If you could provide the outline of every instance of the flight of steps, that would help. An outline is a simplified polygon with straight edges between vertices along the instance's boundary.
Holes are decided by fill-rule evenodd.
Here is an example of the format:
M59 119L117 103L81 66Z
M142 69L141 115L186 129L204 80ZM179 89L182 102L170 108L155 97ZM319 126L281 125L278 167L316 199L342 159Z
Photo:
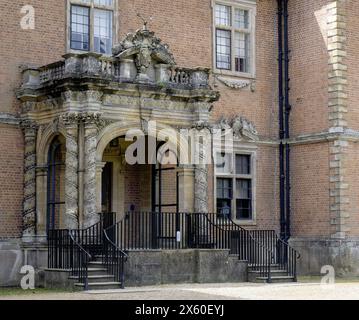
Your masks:
M271 267L271 283L282 283L295 282L296 280L294 276L289 276L287 270L282 270L278 264L272 264ZM261 276L259 271L253 270L253 267L250 265L248 265L248 281L250 282L263 283L268 283L268 277L265 277Z
M103 264L101 256L95 256L93 260L89 262L88 267L88 286L87 290L98 290L117 289L121 289L121 283L115 281L114 275L109 274L107 270ZM85 283L75 283L75 287L78 289L83 290L85 289ZM75 275L74 277L70 277L70 279L78 279Z

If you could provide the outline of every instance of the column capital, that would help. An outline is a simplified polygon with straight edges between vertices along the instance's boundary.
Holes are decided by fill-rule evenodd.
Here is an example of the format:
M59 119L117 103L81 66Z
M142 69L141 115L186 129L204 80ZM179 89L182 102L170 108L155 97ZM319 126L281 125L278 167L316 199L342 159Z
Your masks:
M102 171L102 170L106 164L108 162L97 162L96 165L96 170L98 171Z
M31 135L35 134L38 128L38 125L35 120L29 119L24 119L20 121L20 126L23 131L25 135Z

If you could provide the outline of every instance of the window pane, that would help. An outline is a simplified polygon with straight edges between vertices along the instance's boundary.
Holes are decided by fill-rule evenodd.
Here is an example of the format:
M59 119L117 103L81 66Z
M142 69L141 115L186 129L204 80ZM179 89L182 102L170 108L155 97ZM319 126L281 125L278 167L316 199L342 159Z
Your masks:
M243 10L238 8L235 8L234 13L234 26L235 28L248 29L249 27L249 15L247 10Z
M100 5L111 6L113 5L113 0L94 0L94 4L96 5Z
M215 18L217 26L218 25L227 26L231 26L231 7L223 5L216 5L215 14Z
M225 69L230 70L231 68L231 32L229 31L217 29L216 32L216 64L218 69Z
M217 153L216 160L216 169L217 173L231 173L232 163L232 154L225 154Z
M94 12L94 48L96 52L106 54L110 54L112 50L112 11L110 11L95 9Z
M236 182L236 215L237 219L251 219L252 217L252 191L251 184L252 184L250 179L237 179Z
M221 216L231 217L231 211L232 189L232 179L229 179L217 178L217 214Z
M232 199L232 179L222 178L218 178L217 181L217 198L222 199Z
M221 217L227 217L227 218L231 217L231 201L226 199L217 199L217 215Z
M89 51L89 8L78 6L71 6L71 49Z
M249 60L250 54L250 38L249 34L237 32L235 32L234 39L234 44L235 66L235 71L242 72L250 72L249 68L250 64L250 58Z
M236 200L236 218L239 219L252 219L252 211L251 202L250 200L246 200L240 199L241 200Z
M249 179L237 179L236 184L236 191L237 195L236 198L239 199L251 199L251 180Z
M236 155L236 174L251 174L251 156L249 155Z

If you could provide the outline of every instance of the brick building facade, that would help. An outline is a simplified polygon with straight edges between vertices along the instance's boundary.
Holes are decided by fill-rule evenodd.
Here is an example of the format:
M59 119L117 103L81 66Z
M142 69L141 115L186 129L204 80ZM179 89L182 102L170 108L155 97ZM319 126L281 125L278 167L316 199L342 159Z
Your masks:
M0 280L0 284L10 285L18 278L17 272L23 262L24 250L31 250L30 262L40 267L45 264L42 254L48 222L49 190L43 179L47 156L48 151L55 131L62 132L67 147L73 113L78 115L82 97L71 95L72 84L56 89L61 91L59 104L66 105L63 115L47 104L44 93L32 92L32 81L50 69L36 69L65 59L65 68L76 60L89 61L93 51L111 57L113 47L143 25L137 14L149 19L148 28L167 45L178 66L194 70L198 67L210 68L207 92L193 102L184 92L181 99L196 109L202 102L206 111L195 120L215 125L227 120L241 119L241 126L249 125L255 135L254 139L242 137L236 144L236 154L251 163L251 170L244 177L208 166L207 187L207 210L214 213L220 210L226 183L238 184L238 196L229 196L231 211L237 223L248 229L271 229L281 233L281 201L279 145L281 141L290 147L290 216L285 221L290 227L290 244L302 254L299 263L301 274L318 274L322 265L334 265L338 274L358 274L359 204L357 198L359 187L355 174L358 147L356 59L359 38L356 34L356 14L358 10L354 0L288 0L288 32L290 91L289 138L279 139L278 52L278 4L276 0L248 0L136 1L48 0L10 1L1 0L0 6L0 232ZM75 164L65 155L64 167L72 166L64 176L64 181L75 174L78 180L75 198L71 198L71 189L61 190L58 197L67 199L59 210L63 227L72 226L65 214L71 209L70 200L76 202L77 225L86 226L86 210L128 211L132 205L139 211L151 211L151 173L147 167L113 164L118 176L112 174L110 205L104 199L106 191L97 181L107 162L116 163L112 158L124 142L120 140L111 146L110 142L124 134L113 122L114 111L107 111L109 128L95 137L95 148L103 147L101 156L89 161L75 154ZM86 103L93 112L99 103L106 106L105 93L97 94L98 87L85 88ZM179 199L183 210L195 211L196 195L180 188ZM173 119L163 120L166 124L186 127L188 115L179 106ZM33 210L35 225L27 226L27 203ZM34 9L34 28L26 28L32 22L23 18L32 14L28 4ZM173 198L172 186L162 194L164 198ZM86 181L93 183L94 195L88 194ZM57 100L50 89L44 89L49 99ZM183 170L181 180L196 174ZM97 167L92 178L88 176L92 165ZM35 151L28 142L36 136ZM84 122L84 132L93 130ZM241 188L251 194L243 197ZM113 105L124 103L109 99ZM28 125L29 120L36 122L34 127Z

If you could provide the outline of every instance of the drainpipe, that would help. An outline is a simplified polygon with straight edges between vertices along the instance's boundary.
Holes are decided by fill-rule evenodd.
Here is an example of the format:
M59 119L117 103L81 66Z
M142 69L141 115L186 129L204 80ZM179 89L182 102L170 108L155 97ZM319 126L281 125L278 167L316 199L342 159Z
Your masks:
M285 177L284 154L285 148L283 144L284 134L284 112L283 79L283 0L277 0L278 6L278 10L277 14L278 18L278 84L279 122L279 136L280 142L279 149L280 183L280 236L283 240L285 238L286 228L285 201Z
M286 166L286 183L285 181L286 189L286 233L285 240L289 239L291 235L291 228L290 224L291 212L291 199L290 194L291 190L290 169L290 145L288 144L288 140L290 137L290 124L289 122L291 107L289 99L290 84L289 71L289 54L290 52L289 47L288 24L288 0L284 0L284 10L283 14L284 18L284 49L285 81L285 128L286 150L285 160Z

